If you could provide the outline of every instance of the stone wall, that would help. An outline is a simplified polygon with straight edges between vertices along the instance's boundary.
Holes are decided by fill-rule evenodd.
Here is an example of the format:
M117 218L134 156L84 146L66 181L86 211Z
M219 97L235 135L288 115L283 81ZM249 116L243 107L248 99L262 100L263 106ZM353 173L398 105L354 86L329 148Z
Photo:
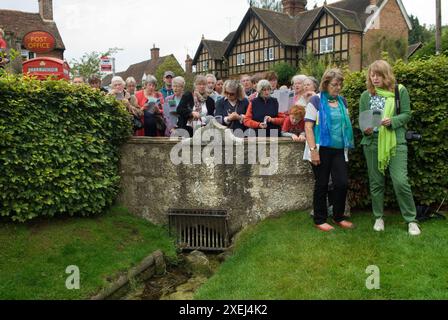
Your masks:
M167 209L221 209L228 210L230 231L232 235L246 225L253 224L267 217L292 210L304 210L312 207L313 179L310 164L302 160L304 143L294 143L291 139L283 138L271 140L267 138L259 138L255 140L241 139L232 147L233 155L223 146L219 148L232 164L216 164L214 155L203 142L190 144L191 140L184 140L184 151L190 151L192 160L194 150L199 151L195 153L195 160L201 164L173 164L171 154L182 154L173 151L180 147L180 138L165 138L133 137L123 146L121 154L121 192L118 201L135 214L151 221L156 224L168 224ZM257 157L256 163L250 162L249 157L264 151L270 157L271 163L267 165ZM228 131L218 131L229 137L234 138ZM244 154L244 162L236 156Z

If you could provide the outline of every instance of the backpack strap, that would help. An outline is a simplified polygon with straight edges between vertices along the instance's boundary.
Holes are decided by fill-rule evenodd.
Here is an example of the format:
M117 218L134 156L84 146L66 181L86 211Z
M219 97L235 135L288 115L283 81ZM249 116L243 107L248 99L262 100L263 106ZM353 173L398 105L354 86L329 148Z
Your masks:
M396 115L399 115L401 111L400 94L399 89L400 89L398 84L396 84L395 87L395 101Z

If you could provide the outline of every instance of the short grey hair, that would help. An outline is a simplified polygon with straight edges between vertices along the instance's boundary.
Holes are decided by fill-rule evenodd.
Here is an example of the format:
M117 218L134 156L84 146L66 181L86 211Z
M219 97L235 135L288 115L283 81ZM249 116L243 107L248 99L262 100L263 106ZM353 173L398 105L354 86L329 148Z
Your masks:
M207 83L207 79L206 76L201 75L197 75L195 78L194 84L195 86L199 84L200 83L205 83L205 84Z
M119 83L125 85L125 83L121 76L114 76L111 81L111 86L115 83Z
M178 86L185 87L185 79L183 77L179 76L174 78L173 79L172 83L173 87L174 85Z
M211 78L216 84L217 81L216 76L212 74L208 74L206 75L206 79L207 79Z
M259 81L257 85L257 92L260 94L264 89L269 88L271 91L272 89L272 87L269 81L264 79L263 79Z
M310 76L309 78L308 76L306 80L308 80L312 82L315 87L316 92L318 89L319 91L319 87L320 85L318 81L315 77Z
M137 83L134 77L128 77L125 82L126 82L127 86L128 84L132 84L136 85Z
M144 85L147 86L149 84L154 84L156 87L158 83L157 82L157 78L152 75L148 74L145 79L144 81Z
M307 76L302 74L303 75L295 75L292 79L291 84L293 85L297 82L301 82L305 81L308 77Z
M1 33L2 37L5 37L5 33L3 29L1 27L0 29L0 35Z

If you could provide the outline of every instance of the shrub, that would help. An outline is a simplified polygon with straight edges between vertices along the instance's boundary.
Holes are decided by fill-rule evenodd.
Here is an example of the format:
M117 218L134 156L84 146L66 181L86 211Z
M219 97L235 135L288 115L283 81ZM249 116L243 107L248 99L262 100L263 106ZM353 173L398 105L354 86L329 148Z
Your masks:
M272 69L272 71L274 71L277 73L279 86L281 86L285 85L289 87L291 84L291 80L292 78L295 74L296 69L289 64L285 62L282 62L275 64Z
M93 90L86 86L74 86L64 81L41 81L10 75L5 75L0 78L0 214L22 222L40 216L53 216L57 214L75 214L88 215L101 213L105 207L111 205L118 191L118 148L131 133L131 127L128 114L122 104Z
M423 137L421 141L408 143L409 150L408 168L410 181L416 203L429 205L440 204L447 194L448 178L448 167L446 163L448 156L448 103L446 97L448 93L448 56L435 56L425 60L416 60L406 64L400 60L393 66L398 82L406 86L410 93L411 101L412 119L408 125L408 129L418 131ZM363 207L370 205L370 197L368 187L368 178L366 164L360 144L361 134L358 123L359 107L359 99L361 94L365 89L365 71L347 74L344 84L343 94L347 99L354 124L355 136L357 145L355 150L350 157L350 175L351 179L349 197L350 201L354 206ZM390 179L387 184L385 204L390 205L396 203Z

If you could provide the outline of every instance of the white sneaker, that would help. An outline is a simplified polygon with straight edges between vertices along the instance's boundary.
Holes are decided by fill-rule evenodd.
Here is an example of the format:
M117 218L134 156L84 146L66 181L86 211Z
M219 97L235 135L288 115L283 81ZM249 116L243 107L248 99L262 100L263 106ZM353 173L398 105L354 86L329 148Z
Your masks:
M408 231L410 235L415 236L417 236L421 234L421 231L417 223L413 222L408 224Z
M384 226L384 220L381 218L377 219L376 219L375 223L373 228L374 228L375 231L379 232L384 231L385 227Z

